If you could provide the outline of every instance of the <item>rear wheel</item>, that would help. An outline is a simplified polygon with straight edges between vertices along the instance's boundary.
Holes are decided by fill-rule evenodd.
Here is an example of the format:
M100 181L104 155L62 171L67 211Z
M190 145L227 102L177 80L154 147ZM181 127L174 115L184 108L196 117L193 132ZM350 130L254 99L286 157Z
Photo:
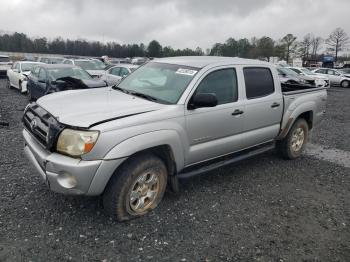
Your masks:
M118 171L113 175L106 188L103 197L103 202L104 208L107 214L115 218L119 221L124 221L144 215L158 206L165 192L167 181L167 169L163 161L157 157L151 154L145 154L132 157L124 163Z
M341 83L341 87L346 88L348 88L350 85L349 81L345 80L344 79Z
M302 153L304 149L308 139L309 129L307 122L303 119L298 119L294 124L284 139L277 142L277 149L284 159L295 159L299 157Z

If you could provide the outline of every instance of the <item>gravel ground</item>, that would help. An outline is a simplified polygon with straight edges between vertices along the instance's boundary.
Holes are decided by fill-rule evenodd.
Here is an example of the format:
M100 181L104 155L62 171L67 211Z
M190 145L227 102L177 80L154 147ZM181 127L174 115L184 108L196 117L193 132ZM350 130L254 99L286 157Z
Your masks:
M0 121L9 121L9 127L0 127L0 261L255 261L350 261L350 169L306 155L295 161L284 161L273 152L224 168L203 176L183 181L182 193L178 196L167 193L159 208L145 217L125 223L116 223L104 215L98 198L70 197L50 192L23 155L20 118L27 101L25 96L14 90L5 89L5 80L0 80ZM312 142L327 147L350 151L350 112L349 108L350 90L334 89L329 92L328 112L325 119L313 134Z

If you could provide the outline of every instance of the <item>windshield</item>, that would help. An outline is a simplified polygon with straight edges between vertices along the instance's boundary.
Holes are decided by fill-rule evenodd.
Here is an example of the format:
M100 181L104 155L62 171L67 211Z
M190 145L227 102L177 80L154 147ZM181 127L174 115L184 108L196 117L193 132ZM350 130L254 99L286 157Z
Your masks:
M33 63L22 63L21 66L21 71L23 72L27 71L31 71L34 67L35 66L39 64Z
M107 65L102 62L102 61L95 59L96 60L92 60L97 66L98 68L99 66L99 70L104 70L106 66Z
M298 74L292 70L287 68L281 67L280 67L277 69L279 73L280 74L284 75L282 74L293 76L298 76Z
M139 68L123 80L118 86L119 87L131 92L136 92L151 96L159 100L167 103L174 104L178 101L190 82L198 71L199 68L177 65L153 62L151 62Z
M56 68L54 69L49 69L48 71L50 76L52 80L54 80L65 77L73 77L79 79L89 80L93 78L85 71L79 68Z
M76 65L84 69L85 70L103 70L105 66L104 65L102 62L98 63L97 60L82 60L78 61L75 61L75 65ZM103 66L100 65L102 64Z
M315 73L306 68L303 68L299 70L303 71L302 72L308 75L317 75Z

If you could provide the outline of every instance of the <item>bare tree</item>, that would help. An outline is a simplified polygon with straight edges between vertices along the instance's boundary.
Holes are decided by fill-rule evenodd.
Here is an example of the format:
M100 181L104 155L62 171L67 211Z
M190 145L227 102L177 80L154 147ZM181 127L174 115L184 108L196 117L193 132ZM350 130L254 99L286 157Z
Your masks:
M312 41L314 37L311 33L308 33L308 34L304 36L303 41L299 43L299 51L301 55L302 56L304 61L308 59L309 57L312 45Z
M293 34L287 34L287 35L283 37L281 41L285 48L286 54L286 61L288 64L291 53L295 53L294 52L297 46L296 43L297 36L296 38Z
M323 42L324 41L323 38L319 37L313 37L311 43L312 55L315 59L316 58L318 50L320 49L321 45Z
M335 61L337 61L338 56L338 52L343 50L347 45L349 42L349 38L346 33L342 28L336 28L329 36L326 42L329 47L328 49L335 52Z

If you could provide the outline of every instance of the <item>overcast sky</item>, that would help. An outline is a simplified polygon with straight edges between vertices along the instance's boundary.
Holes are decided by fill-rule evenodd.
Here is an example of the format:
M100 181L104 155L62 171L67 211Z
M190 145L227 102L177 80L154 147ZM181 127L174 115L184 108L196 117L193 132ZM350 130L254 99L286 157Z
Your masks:
M327 37L331 31L338 27L342 27L350 36L350 0L205 0L75 0L0 0L0 30L11 32L23 32L31 36L45 36L49 38L60 36L73 39L80 38L91 40L108 41L112 40L122 43L143 43L147 44L154 39L158 40L163 46L169 45L175 48L195 47L199 46L205 49L212 46L216 42L224 42L228 37L241 38L245 37L249 39L254 36L260 37L266 35L278 40L287 33L291 33L301 37L310 32L323 37Z

